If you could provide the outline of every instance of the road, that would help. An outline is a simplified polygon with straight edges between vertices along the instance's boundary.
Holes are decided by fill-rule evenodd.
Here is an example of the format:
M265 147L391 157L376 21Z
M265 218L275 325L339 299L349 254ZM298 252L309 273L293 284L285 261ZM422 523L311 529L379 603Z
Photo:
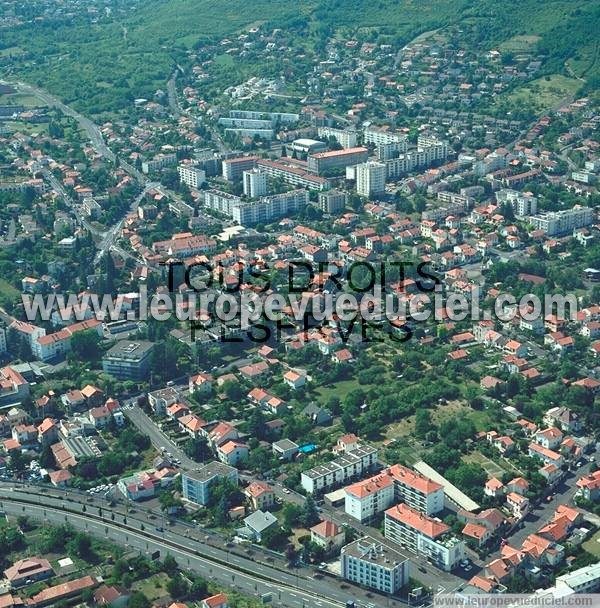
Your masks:
M168 437L158 426L138 405L123 410L131 423L142 433L148 436L153 446L158 449L163 447L175 457L181 461L180 470L197 470L201 465L188 457L183 450ZM454 591L468 580L475 573L472 569L471 573L459 572L460 576L454 573L448 573L428 563L425 557L407 553L418 571L412 573L413 578L417 579L426 586L436 589L441 584L447 592ZM341 509L320 505L321 515L340 526L346 526L354 529L361 535L369 535L392 548L397 549L375 528L362 524L355 519L349 516ZM304 504L305 496L290 490L284 492L284 487L279 483L271 483L276 496L282 501L300 505ZM242 474L239 476L244 482L249 483L255 479L251 476ZM235 361L236 367L241 362Z
M577 490L576 481L579 478L590 473L592 467L592 463L588 463L578 469L576 473L572 471L568 471L566 476L553 490L552 499L549 503L543 498L539 504L533 505L532 509L523 522L523 526L518 528L508 539L511 546L520 547L527 536L536 532L547 523L550 521L557 507L562 504L563 505L573 504L574 497Z
M98 250L94 259L94 266L98 265L101 260L104 256L106 252L110 251L113 247L122 229L126 216L125 216L108 230L102 240L98 245ZM149 190L158 186L158 184L153 182L147 182L144 188L132 202L129 209L128 213L132 213L136 212L139 205Z
M1 81L5 84L15 86L20 92L34 96L41 100L49 106L57 108L64 114L76 120L81 127L85 130L90 138L91 144L98 153L112 162L115 162L116 156L105 143L103 136L98 126L92 121L65 104L61 100L42 89L23 82L11 83Z
M153 446L158 449L163 447L182 463L179 468L186 470L198 470L202 465L189 458L182 449L169 438L152 420L139 406L136 405L131 408L123 410L130 421L140 432L148 436Z
M0 483L0 509L14 517L24 515L55 525L65 524L120 545L149 555L160 550L160 559L169 553L176 559L180 567L198 572L204 576L248 595L257 596L271 592L278 605L293 608L341 608L348 599L358 600L358 606L401 606L400 602L372 594L367 595L364 591L336 580L326 576L319 580L311 578L309 570L282 570L261 561L249 548L244 555L235 549L212 544L213 536L176 522L173 526L157 526L157 522L148 519L144 513L131 511L125 516L121 509L83 501L81 497L72 493L48 488L45 493L35 486L13 487L9 484Z

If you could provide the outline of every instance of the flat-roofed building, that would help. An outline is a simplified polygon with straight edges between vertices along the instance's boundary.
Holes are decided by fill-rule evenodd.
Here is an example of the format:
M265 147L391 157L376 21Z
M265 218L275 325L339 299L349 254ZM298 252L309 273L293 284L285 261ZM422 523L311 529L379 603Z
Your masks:
M334 189L319 193L318 200L318 208L325 213L332 214L336 214L342 212L345 208L347 200L347 194L342 191Z
M359 195L369 198L379 196L385 192L386 172L386 164L374 161L370 161L356 166L356 188Z
M380 543L371 537L366 536L341 548L340 565L341 575L346 580L384 593L395 594L403 587L407 585L409 580L409 560L405 554Z
M185 184L192 188L199 189L206 181L206 172L201 168L191 165L182 164L178 167L178 171L180 182Z
M312 154L308 156L308 171L320 175L329 172L333 173L339 172L348 166L355 165L366 162L369 155L368 149L364 147L356 147L336 151L324 152Z
M236 468L217 461L213 461L196 471L186 471L182 472L182 494L184 499L192 503L205 506L210 503L210 488L218 479L227 479L237 485L238 481L238 472Z
M314 153L322 152L327 150L327 144L321 141L316 140L308 138L301 138L293 141L290 147L295 152L301 155L306 155Z
M325 138L333 138L344 148L352 148L357 146L358 139L356 131L351 129L341 129L324 126L318 128L318 136Z
M244 195L250 198L257 198L267 194L267 173L256 167L254 168L243 172L243 189Z
M222 162L222 176L228 181L233 182L240 181L242 178L243 172L254 168L258 160L258 156L245 156L236 158L224 159Z
M377 463L378 450L370 446L360 446L351 452L342 456L331 462L310 469L301 473L301 485L308 493L317 494L330 490L367 473L373 470Z
M148 376L150 368L151 360L154 344L150 342L142 341L124 341L119 342L106 352L102 360L103 371L119 379L128 380L143 380Z

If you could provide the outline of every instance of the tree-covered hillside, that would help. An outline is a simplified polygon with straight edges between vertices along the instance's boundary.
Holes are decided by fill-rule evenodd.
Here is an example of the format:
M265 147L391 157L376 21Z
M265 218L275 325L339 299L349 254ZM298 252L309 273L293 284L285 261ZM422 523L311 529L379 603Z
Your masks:
M84 15L34 21L3 29L0 38L0 73L6 77L18 77L40 84L86 112L97 113L126 108L135 97L146 97L163 86L176 64L185 64L187 51L238 33L253 25L266 25L294 32L299 47L306 51L322 50L328 37L341 30L360 39L385 38L395 44L403 44L422 32L457 23L466 42L487 49L497 45L529 44L548 56L542 71L581 78L583 90L596 90L600 73L599 43L597 33L600 23L600 4L591 0L506 0L360 0L255 0L252 4L239 0L149 0L122 19L102 18L93 23Z

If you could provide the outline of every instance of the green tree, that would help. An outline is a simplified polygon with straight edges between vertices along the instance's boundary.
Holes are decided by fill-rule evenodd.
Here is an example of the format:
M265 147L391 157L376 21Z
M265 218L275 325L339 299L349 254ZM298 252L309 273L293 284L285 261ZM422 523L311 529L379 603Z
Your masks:
M167 584L167 590L169 594L172 598L176 600L181 598L185 596L188 592L188 586L186 582L180 574L178 574L172 577L171 577Z
M302 511L300 517L300 521L304 527L309 528L318 523L320 519L318 510L314 499L312 495L308 495L302 507Z
M71 354L74 359L81 361L96 361L99 357L101 352L100 345L100 337L95 330L84 330L74 334L71 339Z
M128 608L151 608L152 605L148 598L140 591L135 591L131 594L128 605Z

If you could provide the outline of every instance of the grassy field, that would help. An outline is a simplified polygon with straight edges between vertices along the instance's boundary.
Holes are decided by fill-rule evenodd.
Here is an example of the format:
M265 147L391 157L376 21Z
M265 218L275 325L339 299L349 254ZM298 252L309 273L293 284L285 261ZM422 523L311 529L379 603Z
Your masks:
M584 542L582 546L584 550L593 555L600 560L600 530L590 538L585 542Z
M576 79L557 74L554 74L547 77L543 77L532 81L507 94L512 102L519 104L526 104L535 108L540 112L557 105L562 100L575 94L577 90L581 85L581 82Z
M319 401L324 405L330 397L334 396L338 397L342 402L348 393L361 389L365 391L370 387L366 386L361 386L356 379L352 379L341 381L326 387L322 386L315 390L319 397Z
M509 39L499 45L499 49L502 51L514 53L531 52L535 46L540 40L540 36L534 35L516 35Z
M28 108L33 108L40 107L44 105L40 100L33 96L19 93L0 95L0 104L22 105Z
M135 591L141 591L151 602L155 602L159 600L168 598L168 592L165 590L170 577L165 573L159 573L152 576L147 579L135 582L131 588Z
M11 46L13 47L8 47L1 50L0 51L0 57L14 57L19 56L24 54L24 50L21 48L17 46Z
M5 299L14 300L20 296L20 291L14 287L4 279L0 277L0 299Z
M490 427L490 421L489 414L485 411L474 410L460 400L451 401L446 405L439 407L432 412L432 420L438 425L442 422L450 419L465 418L469 418L473 423L477 431L487 431Z
M506 472L506 469L479 452L473 452L463 457L463 461L470 464L472 463L480 465L490 477L494 477L501 479L503 474Z
M48 133L48 123L35 123L15 121L9 121L11 122L4 123L14 131L19 132L31 136L43 135Z

